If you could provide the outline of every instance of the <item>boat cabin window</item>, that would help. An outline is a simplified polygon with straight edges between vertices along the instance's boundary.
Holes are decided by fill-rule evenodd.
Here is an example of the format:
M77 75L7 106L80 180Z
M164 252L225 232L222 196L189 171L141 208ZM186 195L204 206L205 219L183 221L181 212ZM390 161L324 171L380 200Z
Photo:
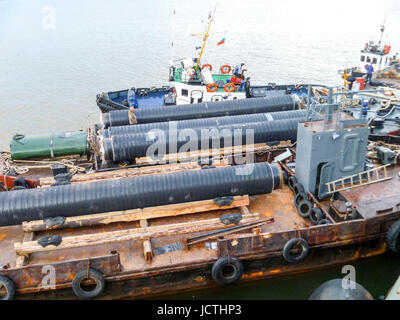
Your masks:
M385 63L389 62L388 61L388 57L386 57Z
M188 90L186 89L182 89L181 92L182 96L188 96Z
M367 57L366 62L369 63L371 62L371 58L369 57Z
M377 62L377 58L373 58L372 63L372 64L376 64Z
M362 62L366 61L365 60L365 56L363 55L361 55L360 60Z

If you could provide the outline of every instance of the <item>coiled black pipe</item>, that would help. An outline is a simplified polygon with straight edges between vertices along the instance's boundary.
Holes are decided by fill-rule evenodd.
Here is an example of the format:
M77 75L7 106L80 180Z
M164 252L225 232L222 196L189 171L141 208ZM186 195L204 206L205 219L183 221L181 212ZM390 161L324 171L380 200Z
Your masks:
M280 96L265 97L246 99L218 101L219 102L206 102L194 104L166 106L147 108L140 108L133 110L138 124L147 123L171 121L215 117L222 116L268 112L273 112L295 110L297 99L292 95L278 95ZM131 124L129 120L129 110L116 110L102 115L103 123L103 127L107 128L111 126L118 126Z
M115 211L211 199L226 196L267 194L281 186L283 177L282 172L278 165L271 165L267 163L257 163L247 165L197 170L158 175L144 176L132 178L106 180L87 183L5 192L0 193L0 226L20 224L24 221L29 221L58 216L64 217Z
M297 126L301 119L291 119L289 120L283 120L232 125L209 129L201 128L197 128L193 129L189 128L175 131L167 131L159 130L146 133L141 133L130 135L118 135L104 139L102 150L103 158L114 162L125 161L131 161L138 157L149 156L160 156L171 153L210 149L257 143L263 143L288 140L295 141L297 136ZM190 141L190 150L182 150L182 147L186 146ZM247 130L251 130L254 136L254 140L248 140L252 138ZM153 154L154 149L158 149L157 154ZM216 141L220 144L216 148ZM226 141L228 145L224 145Z
M168 130L179 130L187 128L204 128L219 127L229 125L278 120L300 118L305 120L307 114L307 110L295 110L291 111L287 111L267 113L261 113L242 115L229 116L187 120L162 122L131 125L110 127L101 131L103 138L108 138L115 135L123 135L130 134L145 133L153 129Z

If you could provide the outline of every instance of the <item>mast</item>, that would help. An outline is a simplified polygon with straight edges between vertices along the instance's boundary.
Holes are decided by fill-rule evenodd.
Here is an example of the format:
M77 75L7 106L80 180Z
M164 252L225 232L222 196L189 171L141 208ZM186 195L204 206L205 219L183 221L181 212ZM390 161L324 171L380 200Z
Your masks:
M384 27L385 23L387 14L385 14L385 17L382 25L381 26L381 30L380 28L381 34L380 39L378 45L379 47L381 44L381 43L385 29L385 25Z
M201 50L198 58L197 61L196 65L195 70L197 70L199 65L202 54L204 50L205 44L209 35L210 28L215 14L216 9L216 5L212 14L210 12L208 19L209 17L209 22L206 33L204 34L204 38Z

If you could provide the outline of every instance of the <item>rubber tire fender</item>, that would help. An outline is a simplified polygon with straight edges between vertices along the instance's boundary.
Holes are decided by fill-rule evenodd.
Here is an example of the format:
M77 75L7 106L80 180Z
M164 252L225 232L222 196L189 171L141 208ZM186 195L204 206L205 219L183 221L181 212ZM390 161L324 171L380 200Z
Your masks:
M297 178L294 176L290 176L288 179L288 185L291 190L294 191L294 186L297 182Z
M308 244L306 240L302 238L291 238L285 245L283 249L283 257L286 261L290 263L299 262L305 259L309 252L309 248ZM302 250L300 254L296 255L292 255L290 252L294 246L299 243L301 244Z
M16 190L27 189L31 187L29 185L24 178L20 177L19 177L15 179L13 183L14 188L12 188Z
M297 208L300 202L304 200L308 200L308 198L306 194L304 193L299 193L295 195L294 200L294 204L296 207Z
M218 259L213 265L211 271L211 275L214 280L218 283L222 285L226 285L235 283L240 280L243 274L244 269L243 264L240 260L234 257L229 257L225 256ZM222 272L225 267L229 267L233 268L232 274L228 276L224 276Z
M313 205L312 202L307 199L302 199L298 204L297 208L299 215L305 218L309 217L312 209L313 209Z
M318 225L331 224L333 223L328 219L324 218L325 219L321 219L318 223Z
M387 244L391 251L393 251L395 253L400 253L400 220L392 224L392 225L387 233L386 240Z
M72 282L72 288L74 293L78 298L85 299L91 299L96 297L100 295L104 291L105 285L105 281L103 275L98 271L94 269L90 268L89 271L85 269L78 272L75 276ZM81 283L86 279L88 274L90 279L94 280L97 286L93 290L89 291L83 290L81 287Z
M322 210L318 208L314 207L311 211L310 214L310 218L311 222L315 225L318 225L321 220L322 220L324 216Z
M12 280L5 276L0 275L0 285L1 285L5 287L7 291L7 295L1 298L0 296L0 300L11 300L13 299L15 295L16 289L15 285Z
M293 190L296 195L299 193L305 193L305 191L303 185L300 183L295 183L293 187Z

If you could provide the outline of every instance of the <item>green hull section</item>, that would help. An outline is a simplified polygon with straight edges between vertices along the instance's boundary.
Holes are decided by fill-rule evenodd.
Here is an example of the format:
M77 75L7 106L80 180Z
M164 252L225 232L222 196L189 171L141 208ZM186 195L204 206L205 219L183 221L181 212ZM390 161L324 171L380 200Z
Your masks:
M87 139L88 133L87 131L76 131L74 132L65 132L48 134L34 135L25 135L27 136L19 135L15 136L11 142L10 147L12 159L16 160L21 159L51 157L81 154L89 154L89 144Z

